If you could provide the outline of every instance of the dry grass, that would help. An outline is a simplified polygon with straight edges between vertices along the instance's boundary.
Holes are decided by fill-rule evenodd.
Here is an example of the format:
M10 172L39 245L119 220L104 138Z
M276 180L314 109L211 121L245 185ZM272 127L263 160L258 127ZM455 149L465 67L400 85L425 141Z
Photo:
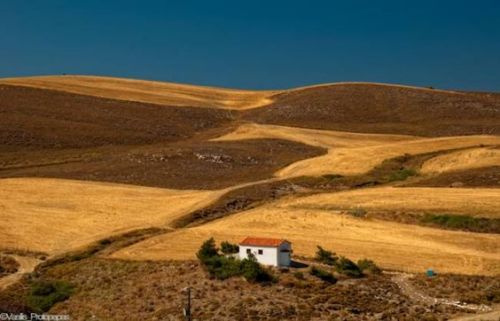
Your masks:
M16 178L0 180L0 243L4 248L27 249L56 254L84 245L101 238L135 229L153 226L166 226L173 220L187 213L212 202L220 195L221 191L207 191L171 190L114 184L53 179Z
M288 205L306 208L341 209L343 210L358 207L368 210L411 211L416 212L453 213L466 214L478 217L500 218L500 210L498 206L500 198L500 189L478 188L427 188L423 187L409 188L380 187L374 188L357 190L335 193L328 193L318 194L289 201Z
M364 147L331 148L326 155L297 162L277 172L277 177L312 176L316 176L333 173L344 175L351 175L362 174L367 172L387 159L392 158L406 154L418 154L450 149L455 149L476 146L481 144L488 145L496 145L500 143L500 136L476 135L478 136L463 136L421 139L390 143Z
M284 126L249 123L242 125L232 132L212 140L217 141L228 141L269 138L290 140L310 145L329 149L338 148L357 148L418 139L418 137L403 135L377 134L370 134L354 133L338 131L310 129Z
M276 176L282 178L301 176L318 176L326 174L356 175L365 173L381 163L386 159L393 158L405 154L418 154L443 150L448 150L482 145L495 145L500 144L500 137L487 135L462 136L435 138L422 138L414 136L381 134L364 134L325 130L306 129L293 127L255 124L245 124L234 131L214 140L242 140L260 138L280 138L299 142L328 149L328 153L325 155L296 162L277 172Z
M439 173L462 170L500 165L500 149L481 148L459 151L436 157L425 162L422 166L421 173Z
M358 219L343 215L338 211L330 209L337 194L323 194L299 199L287 199L225 218L197 227L180 230L144 241L115 253L112 257L137 260L148 259L191 259L204 239L214 236L218 241L227 240L235 242L248 235L256 235L266 237L282 237L293 241L294 254L312 256L316 250L315 245L320 244L350 258L357 259L366 257L373 259L384 268L421 272L430 267L440 272L449 272L469 274L500 274L500 252L498 248L500 235L493 235L451 231L416 226L376 220ZM455 206L452 200L460 197L446 199L436 196L436 201L441 199L442 204L448 204L447 208ZM470 200L481 193L468 190L460 195L471 193ZM426 193L438 195L440 189L428 189ZM377 196L373 195L367 198L373 202ZM400 199L400 204L404 204L407 199ZM384 195L391 195L382 189ZM486 197L491 204L491 196ZM422 202L427 202L423 197Z
M0 79L0 83L64 91L79 94L116 99L179 106L211 107L233 109L244 109L262 106L272 102L270 96L278 91L259 91L241 90L199 86L164 82L137 80L120 78L89 76L74 76L50 76L11 78Z

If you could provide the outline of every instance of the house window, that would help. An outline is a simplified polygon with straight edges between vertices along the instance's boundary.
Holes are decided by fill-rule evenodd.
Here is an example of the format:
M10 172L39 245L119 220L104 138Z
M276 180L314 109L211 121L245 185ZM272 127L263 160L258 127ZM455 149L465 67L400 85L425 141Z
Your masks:
M251 249L246 249L246 253L248 254L251 254Z
M259 255L262 255L263 254L263 250L261 249L259 249L258 252Z

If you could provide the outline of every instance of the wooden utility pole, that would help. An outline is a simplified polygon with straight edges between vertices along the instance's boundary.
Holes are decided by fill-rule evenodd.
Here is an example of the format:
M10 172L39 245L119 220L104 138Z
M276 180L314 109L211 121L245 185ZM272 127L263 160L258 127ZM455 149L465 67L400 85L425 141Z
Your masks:
M185 288L185 289L187 293L187 303L185 307L183 309L183 313L187 321L192 321L191 312L191 288L189 287Z

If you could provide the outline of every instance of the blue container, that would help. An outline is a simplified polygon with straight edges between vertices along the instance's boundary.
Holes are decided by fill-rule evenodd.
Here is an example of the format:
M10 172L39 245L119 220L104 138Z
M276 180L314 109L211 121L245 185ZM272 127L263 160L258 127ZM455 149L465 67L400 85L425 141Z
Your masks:
M429 269L426 271L426 275L429 277L432 277L436 275L436 274L433 269Z

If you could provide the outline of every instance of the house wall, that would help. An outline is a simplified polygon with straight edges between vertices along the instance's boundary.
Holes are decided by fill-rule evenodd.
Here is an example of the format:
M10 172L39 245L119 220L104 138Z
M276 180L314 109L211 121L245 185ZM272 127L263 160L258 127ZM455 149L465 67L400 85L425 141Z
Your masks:
M278 248L274 247L269 247L249 246L245 246L239 245L239 255L240 259L244 259L248 257L247 253L247 249L250 249L251 253L253 253L259 263L264 264L262 265L278 266ZM262 250L262 254L258 254L258 250Z
M291 262L291 244L287 242L283 242L278 249L279 250L278 255L278 266L283 266L287 267L290 266Z

